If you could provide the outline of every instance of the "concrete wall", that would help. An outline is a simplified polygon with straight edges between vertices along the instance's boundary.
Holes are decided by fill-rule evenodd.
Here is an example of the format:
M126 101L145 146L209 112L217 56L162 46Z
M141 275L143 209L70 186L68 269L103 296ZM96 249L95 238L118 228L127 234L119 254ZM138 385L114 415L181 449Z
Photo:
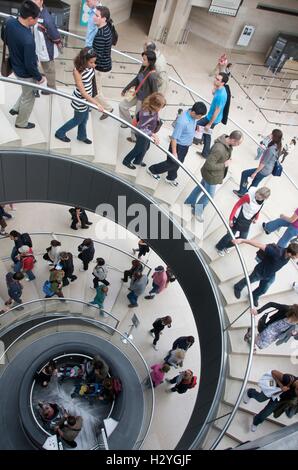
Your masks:
M132 5L133 0L106 0L101 2L110 9L113 20L116 24L125 21L130 17ZM81 33L87 29L81 26L79 21L80 17L81 0L65 0L71 7L70 31L75 32Z
M269 4L275 6L280 6L298 11L298 2L295 0L268 0L244 0L243 4L240 8L236 18L208 13L208 9L199 7L192 7L190 18L191 31L201 37L205 37L209 41L222 46L225 49L241 49L258 52L266 53L279 32L285 32L291 34L298 34L298 17L255 9L258 3ZM256 30L255 34L247 48L242 48L236 45L239 36L245 24L249 24L255 26Z

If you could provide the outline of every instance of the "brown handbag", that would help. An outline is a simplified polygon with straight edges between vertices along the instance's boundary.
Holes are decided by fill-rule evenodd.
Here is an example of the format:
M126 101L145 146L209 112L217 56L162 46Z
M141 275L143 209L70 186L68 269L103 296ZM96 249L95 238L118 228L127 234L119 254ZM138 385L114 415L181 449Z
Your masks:
M9 77L12 73L13 71L11 65L10 60L8 56L6 56L6 51L7 45L5 41L3 44L2 60L1 65L1 75L4 77Z

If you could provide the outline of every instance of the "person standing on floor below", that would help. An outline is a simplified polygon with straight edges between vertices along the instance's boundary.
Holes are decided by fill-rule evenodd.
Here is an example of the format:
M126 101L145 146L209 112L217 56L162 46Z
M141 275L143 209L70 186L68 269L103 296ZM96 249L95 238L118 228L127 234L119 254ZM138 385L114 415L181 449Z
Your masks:
M132 120L131 118L130 109L135 106L135 117L142 107L142 103L146 98L154 93L158 92L158 78L155 70L156 56L154 52L150 50L142 53L142 65L136 77L123 89L121 94L124 98L119 105L119 111L120 117L130 124ZM135 142L135 133L131 129L131 136L126 139L131 142ZM126 93L131 89L134 90L128 100L125 97ZM124 128L129 127L122 123L121 127Z
M112 70L112 60L111 56L112 44L112 35L110 10L104 6L96 6L96 9L94 17L94 22L98 29L93 41L93 49L97 56L96 63L96 71L97 97L100 104L104 109L111 113L113 112L113 109L106 99L103 94L103 76ZM104 113L100 119L102 120L110 117Z
M260 260L249 277L250 283L259 282L259 286L252 292L255 307L258 307L258 302L260 297L267 292L269 288L273 283L275 279L275 274L287 264L292 259L298 259L298 243L292 243L286 248L281 248L274 244L265 245L265 244L252 240L237 239L232 241L235 244L246 244L259 249L257 253L257 259ZM238 300L241 296L241 292L246 285L246 279L244 278L234 285L234 295Z
M25 276L24 280L28 281L31 281L35 279L35 275L33 273L35 259L32 248L28 246L24 245L18 249L19 253L19 263L16 264L14 269L16 273L22 271Z
M145 291L148 283L148 276L139 272L137 272L133 275L129 289L130 291L127 297L129 299L130 303L128 307L130 308L134 308L138 307L138 297L142 295Z
M233 131L230 136L224 135L216 140L206 161L201 169L202 179L201 184L212 198L214 197L217 185L221 185L226 177L231 161L232 152L234 147L241 145L243 141L243 134L239 131ZM209 201L208 197L204 194L199 198L202 192L200 186L196 186L192 192L185 201L184 204L191 205L193 214L194 214L199 222L203 222L202 214Z
M138 243L138 249L133 249L133 254L135 255L138 251L138 258L139 260L142 256L146 256L147 253L149 253L150 249L149 247L144 240L140 239Z
M133 260L132 263L131 267L129 270L125 270L124 272L124 276L121 280L124 282L127 282L129 277L131 279L134 273L137 272L141 272L141 274L143 270L143 266L142 263L138 260Z
M163 330L164 330L165 326L166 326L171 329L172 323L172 318L169 316L165 316L167 317L159 318L152 324L153 328L150 331L150 333L154 339L153 343L153 347L156 351L158 350L157 343L159 340Z
M289 409L293 407L297 410L298 399L297 401L298 393L298 377L294 376L291 374L284 374L276 370L272 370L271 373L274 385L272 385L274 388L279 387L281 392L278 397L268 396L262 391L260 392L250 387L245 393L243 397L243 401L246 405L251 398L252 398L261 403L267 401L268 402L264 409L254 416L252 425L251 426L251 432L255 432L258 426L264 422L266 418L270 416L273 412L275 418L281 415L285 411L288 417L293 417Z
M298 235L298 207L293 215L289 217L285 215L281 214L279 218L274 220L267 223L262 224L263 229L267 235L277 230L282 227L287 227L287 229L283 235L276 244L282 248L286 248L289 242Z
M46 253L42 256L44 260L48 261L49 265L55 265L59 263L60 259L61 246L61 242L55 239L50 241L50 245L51 246L46 249Z
M94 69L96 65L96 53L91 49L83 48L74 60L75 67L73 73L76 87L72 95L76 98L86 101L86 105L72 100L71 105L74 110L74 117L68 121L60 128L55 132L55 137L60 140L67 143L71 141L66 135L67 132L76 127L78 127L77 135L77 139L87 144L92 144L91 140L87 138L87 123L90 111L87 102L94 104L98 109L99 111L104 112L103 108L93 96L93 82L95 75Z
M173 155L177 159L182 163L183 163L190 147L193 142L197 125L197 121L205 115L207 111L205 104L201 102L196 102L192 108L182 114L178 119L173 133L171 139L169 150ZM170 156L167 156L167 160L163 162L150 166L147 171L149 174L157 180L160 180L160 174L167 172L168 174L165 181L173 186L178 186L177 177L179 166Z
M45 78L39 72L37 64L35 42L30 28L37 23L40 11L37 5L31 0L25 0L21 5L18 18L11 17L7 20L4 33L5 39L9 49L9 56L12 69L17 79L30 83L36 83L40 85L45 82ZM33 109L35 98L33 88L26 86L22 86L22 93L14 106L9 112L13 115L17 115L15 127L25 129L31 129L35 127L34 123L29 122L29 118Z
M105 285L105 286L109 286L110 284L106 279L108 274L108 270L106 266L105 261L103 258L97 258L96 261L96 265L92 273L94 278L93 281L93 285L95 289L98 287L99 283L101 283Z
M170 371L171 367L167 364L162 363L160 364L155 364L150 367L151 371L151 373L150 374L154 389L155 388L162 383L163 383L165 374Z
M207 158L210 152L211 142L211 130L218 124L222 122L225 107L228 99L227 92L224 86L228 83L229 79L228 75L222 72L215 76L213 95L214 96L209 109L207 116L203 118L198 121L197 126L201 126L204 127L203 140L204 146L202 152L196 152L200 155L205 158Z
M255 224L258 220L265 201L270 197L271 192L269 188L263 187L259 189L252 188L235 204L229 218L229 225L234 235L239 231L239 238L246 239L248 236L251 224ZM221 238L215 247L219 255L222 256L229 252L229 248L233 248L232 238L229 232Z
M162 94L158 93L154 93L143 101L141 110L138 113L136 120L137 120L136 127L151 138L156 144L159 144L159 139L156 134L158 131L160 126L159 111L166 106L166 101ZM142 161L150 147L150 140L138 133L136 135L136 142L135 146L126 156L123 160L122 164L133 170L137 169L135 165L144 167L147 165Z
M155 295L159 294L165 290L168 284L168 277L164 267L162 266L158 266L155 270L154 274L152 275L153 283L152 288L149 293L150 294L145 297L145 299L150 300L154 299Z
M64 276L62 281L63 283L63 287L69 285L69 278L71 282L74 282L77 278L77 276L73 274L74 272L73 255L69 252L61 252L60 255L60 259L59 264L64 272Z
M88 22L86 36L85 43L85 47L91 48L92 47L94 38L97 32L97 26L94 21L94 17L96 12L96 6L102 6L102 4L97 0L86 0L86 3L89 9L88 14Z
M187 392L187 390L195 387L197 383L197 377L193 375L192 371L188 369L188 370L182 372L171 380L167 379L166 380L166 381L171 384L175 384L173 385L175 386L169 389L165 391L167 392L178 392L179 394L183 394Z
M21 299L23 287L20 281L24 280L24 274L20 272L14 273L10 273L10 272L6 274L6 281L9 299L4 304L10 306L13 300L14 302L13 306L15 306L23 303L22 299ZM20 308L23 309L23 307Z
M285 144L284 148L282 149L281 158L281 163L283 163L286 157L291 154L294 150L296 146L296 139L293 138L289 144Z
M92 225L92 222L89 222L88 217L85 210L80 207L77 207L69 209L69 213L71 214L72 222L70 228L74 230L78 230L77 225L80 224L82 229L86 229L90 228L88 226Z
M83 268L80 268L80 271L83 272L88 270L89 263L93 260L95 254L95 250L93 240L89 238L90 239L85 239L81 245L79 245L78 249L79 253L78 257L83 263Z
M279 129L275 129L272 133L272 139L267 148L264 152L261 158L260 163L258 168L249 169L242 171L239 191L233 189L233 191L238 197L242 197L247 191L248 182L248 178L251 178L252 180L251 186L257 187L262 180L266 177L272 174L276 162L279 158L281 153L282 147L282 143L283 133Z
M34 34L37 56L41 64L42 69L45 74L47 82L47 87L56 89L56 83L55 60L59 55L59 51L62 47L62 41L55 23L54 17L52 16L44 5L44 0L34 0L34 1L40 9L40 15L37 23L34 27ZM46 95L51 93L43 90L40 93Z
M94 300L89 303L91 305L97 305L100 310L103 308L105 299L106 299L108 292L108 287L102 284L96 287L96 294Z
M60 298L64 298L63 291L62 293L63 283L63 279L65 275L65 274L61 266L59 264L54 267L54 268L50 270L50 275L49 280L51 284L51 288L52 292ZM45 298L49 298L47 294Z

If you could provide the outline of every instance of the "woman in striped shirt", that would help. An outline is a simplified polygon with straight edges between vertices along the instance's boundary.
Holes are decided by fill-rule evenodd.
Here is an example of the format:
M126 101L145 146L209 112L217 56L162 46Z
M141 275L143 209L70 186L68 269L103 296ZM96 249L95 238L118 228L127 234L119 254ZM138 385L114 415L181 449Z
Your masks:
M75 67L73 73L76 87L73 93L74 97L96 105L99 111L104 112L104 110L97 100L93 96L93 82L95 75L94 71L96 64L96 53L91 49L83 48L74 60ZM68 131L76 127L78 127L77 139L87 144L92 144L91 140L87 138L86 128L89 115L89 107L85 104L74 101L71 104L74 109L74 117L67 122L60 128L56 131L55 136L58 139L64 142L68 142L72 141L65 135Z

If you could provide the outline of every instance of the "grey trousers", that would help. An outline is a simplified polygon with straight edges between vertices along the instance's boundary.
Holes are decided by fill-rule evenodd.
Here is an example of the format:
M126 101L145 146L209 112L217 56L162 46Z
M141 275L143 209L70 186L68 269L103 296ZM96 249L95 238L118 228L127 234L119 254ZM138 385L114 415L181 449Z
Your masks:
M133 100L129 101L125 99L122 100L119 105L119 114L121 118L130 123L131 123L132 119L131 118L130 109L135 106L135 115L139 112L142 106L142 101L138 100L136 96ZM135 136L135 134L132 130L131 134L133 139Z
M18 113L17 119L15 124L20 127L26 127L34 105L35 99L34 92L33 94L34 89L26 86L22 86L22 93L21 95L15 104L12 109ZM31 83L37 83L33 78L26 78L16 77L17 79Z
M47 81L47 86L50 88L56 89L56 80L55 61L53 60L51 61L41 62L41 66L44 73L46 77Z

